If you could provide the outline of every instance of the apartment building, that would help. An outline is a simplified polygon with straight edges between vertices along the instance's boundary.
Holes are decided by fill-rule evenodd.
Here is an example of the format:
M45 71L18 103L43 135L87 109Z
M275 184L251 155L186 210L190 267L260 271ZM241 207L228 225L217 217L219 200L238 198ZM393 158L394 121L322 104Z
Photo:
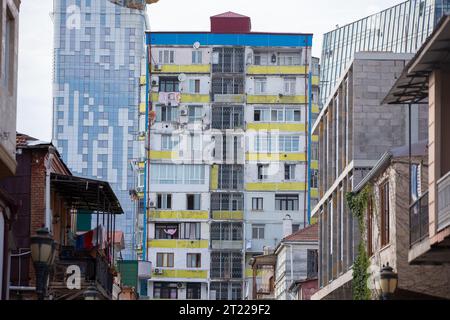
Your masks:
M307 110L318 112L318 107L311 98L313 87L318 97L318 60L311 69L311 34L251 33L251 18L231 12L211 17L211 32L147 32L149 72L146 85L149 93L149 101L146 115L150 124L147 141L148 157L144 170L147 228L143 241L148 244L147 254L154 267L152 278L148 283L148 298L181 299L243 299L251 296L251 269L245 267L252 256L261 254L265 247L275 247L283 235L282 220L288 212L292 217L295 228L303 228L308 222L306 207L308 200L307 119L312 117ZM314 77L309 75L315 69Z
M15 174L17 165L15 157L16 137L17 84L18 52L18 35L20 0L7 0L0 3L0 30L1 35L0 56L0 179L11 176ZM11 243L9 243L11 227L16 215L16 209L14 201L5 191L0 188L0 300L8 298L9 268L9 263L11 251L13 248Z
M391 148L406 145L411 129L411 140L415 142L426 139L427 115L425 111L416 110L411 115L411 126L408 125L408 114L406 110L396 109L381 103L391 86L400 75L407 61L412 57L408 54L378 53L355 53L355 58L341 78L337 87L326 103L313 127L313 133L319 135L319 204L312 210L312 215L318 218L320 227L319 282L320 291L314 295L312 299L352 299L351 290L352 268L360 239L357 221L349 210L346 201L346 193L351 192L373 167L384 153Z

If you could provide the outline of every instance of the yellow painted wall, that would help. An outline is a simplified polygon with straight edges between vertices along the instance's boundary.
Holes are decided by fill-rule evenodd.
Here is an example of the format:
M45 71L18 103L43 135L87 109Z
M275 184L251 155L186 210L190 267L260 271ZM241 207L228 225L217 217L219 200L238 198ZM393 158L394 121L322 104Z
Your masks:
M208 240L161 240L157 239L159 240L152 240L148 241L148 247L151 248L208 248Z
M151 150L149 153L149 155L150 159L155 160L164 160L177 159L178 157L178 156L177 152L173 151L163 151Z
M211 165L210 182L210 189L213 190L217 190L218 188L218 180L219 166L217 165L213 165L212 167Z
M154 73L206 73L210 74L211 66L208 64L200 64L198 65L161 65L161 71L155 71L153 66L153 69Z
M306 190L306 184L303 182L292 182L270 183L271 182L266 183L259 182L257 183L247 183L245 189L248 191L302 191Z
M213 211L212 214L212 218L216 220L243 220L244 215L243 212L244 211Z
M258 130L275 130L291 132L304 132L306 131L305 126L305 124L301 123L295 124L297 123L248 123L247 125L247 129Z
M180 220L184 219L191 220L189 219L198 220L206 220L210 217L208 211L150 211L149 214L149 218L152 219L171 219L176 220L180 219Z
M289 74L305 74L307 71L307 67L303 66L266 66L252 65L247 68L247 74L252 75L265 75L284 74L282 75Z
M153 274L153 278L173 278L192 279L207 279L208 273L206 270L181 270L163 269L163 274Z
M297 95L293 96L284 95L280 97L281 96L275 95L248 95L247 98L247 103L252 104L274 104L278 103L285 104L305 104L306 102L306 97L302 95L301 96Z

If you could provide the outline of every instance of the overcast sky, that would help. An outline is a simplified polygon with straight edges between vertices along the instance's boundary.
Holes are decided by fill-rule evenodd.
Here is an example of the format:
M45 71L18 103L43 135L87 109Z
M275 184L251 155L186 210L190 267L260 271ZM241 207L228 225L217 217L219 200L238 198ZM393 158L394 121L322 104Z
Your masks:
M343 25L371 14L401 2L401 0L234 0L162 0L147 7L152 31L209 31L210 16L228 11L232 11L252 17L252 31L273 32L314 33L313 55L320 57L322 34L334 29L336 25ZM22 0L20 16L18 106L17 130L43 140L51 140L52 112L52 66L53 34L51 14L53 0Z

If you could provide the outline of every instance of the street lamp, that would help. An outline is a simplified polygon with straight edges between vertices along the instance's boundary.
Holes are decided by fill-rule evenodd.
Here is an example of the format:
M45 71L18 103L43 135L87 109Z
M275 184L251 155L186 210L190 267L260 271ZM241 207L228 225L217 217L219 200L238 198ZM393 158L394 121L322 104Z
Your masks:
M49 271L49 267L53 264L54 260L55 248L55 242L51 237L47 228L42 228L36 231L36 235L30 238L30 247L31 255L34 266L36 273L36 291L38 295L38 300L43 300L46 294L46 288L48 277Z
M98 292L95 286L89 286L85 292L83 293L85 301L86 300L99 300L98 296Z
M385 267L385 264L380 271L380 285L382 294L381 295L381 299L384 300L389 300L389 298L393 295L397 288L398 280L398 275L394 272L392 267L389 266L388 262Z

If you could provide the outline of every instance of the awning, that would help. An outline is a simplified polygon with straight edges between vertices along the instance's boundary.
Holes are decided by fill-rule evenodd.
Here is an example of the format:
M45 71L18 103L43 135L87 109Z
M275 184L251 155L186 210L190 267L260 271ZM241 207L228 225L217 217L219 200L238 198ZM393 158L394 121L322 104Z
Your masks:
M426 41L410 62L406 66L402 74L383 101L382 104L413 104L426 103L428 96L428 79L432 71L450 64L450 16L444 16L437 25L434 32L430 35Z
M266 255L256 256L251 259L249 264L254 268L256 267L257 268L263 266L275 266L277 257L275 254L268 254L270 255Z
M51 185L54 190L76 209L78 209L78 213L90 213L97 211L113 214L122 214L124 213L119 201L108 182L98 180L52 173L51 176Z

